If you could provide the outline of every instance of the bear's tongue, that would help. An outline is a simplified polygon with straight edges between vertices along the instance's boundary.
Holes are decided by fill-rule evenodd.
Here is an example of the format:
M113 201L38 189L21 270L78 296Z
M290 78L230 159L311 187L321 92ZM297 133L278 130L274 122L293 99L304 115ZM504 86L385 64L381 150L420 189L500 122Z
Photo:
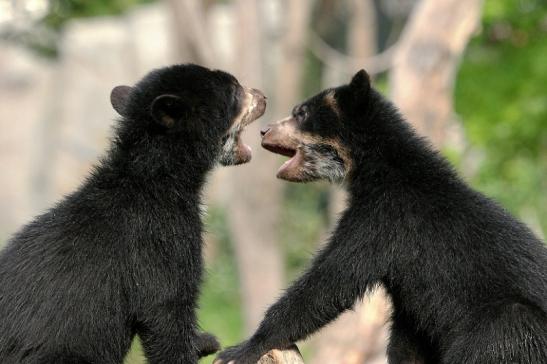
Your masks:
M303 161L302 154L298 148L295 153L291 158L284 162L278 170L277 175L278 178L289 180L294 180L298 178L300 173L300 167Z

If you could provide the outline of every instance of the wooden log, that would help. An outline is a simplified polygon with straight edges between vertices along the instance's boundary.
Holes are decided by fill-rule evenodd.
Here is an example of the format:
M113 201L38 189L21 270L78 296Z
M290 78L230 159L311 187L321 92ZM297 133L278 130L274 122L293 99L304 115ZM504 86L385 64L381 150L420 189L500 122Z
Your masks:
M268 352L261 358L257 364L304 364L303 359L296 345L292 345L290 348L283 350L279 350L275 349Z

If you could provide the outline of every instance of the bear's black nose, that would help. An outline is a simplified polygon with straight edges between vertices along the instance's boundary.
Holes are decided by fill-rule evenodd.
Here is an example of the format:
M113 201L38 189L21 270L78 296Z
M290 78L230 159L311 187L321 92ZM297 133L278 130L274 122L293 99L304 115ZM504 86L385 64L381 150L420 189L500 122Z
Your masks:
M262 128L260 132L261 136L264 137L268 132L271 128L269 126L265 126L267 127Z

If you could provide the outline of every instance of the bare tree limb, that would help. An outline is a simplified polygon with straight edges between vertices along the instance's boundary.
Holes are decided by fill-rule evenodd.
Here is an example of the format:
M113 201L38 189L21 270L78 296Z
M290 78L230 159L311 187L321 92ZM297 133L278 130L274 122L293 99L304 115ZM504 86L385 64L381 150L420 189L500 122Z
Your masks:
M318 58L328 66L333 67L338 67L339 62L349 65L347 72L347 76L351 75L355 69L365 68L369 74L374 75L388 70L392 67L394 54L397 48L397 43L391 46L382 52L368 57L354 57L343 53L333 48L320 37L317 33L310 31L310 40L308 45L311 52Z
M309 0L300 0L298 1L285 1L286 6L285 29L281 43L281 47L282 56L278 70L280 76L277 78L276 97L276 108L278 112L287 113L290 109L298 100L300 95L305 52L305 44L308 34L309 24L312 2Z
M276 160L275 156L261 148L259 135L260 123L256 122L248 126L244 136L245 140L253 149L253 161L251 166L244 165L233 168L230 175L232 192L229 204L228 219L234 239L234 243L240 278L246 333L251 333L258 325L266 308L271 304L282 287L283 263L277 239L278 221L282 196L281 182L275 179L272 173L275 169ZM259 1L255 0L236 0L237 30L235 36L236 58L234 68L241 83L250 87L263 88L261 47L263 30L261 26Z
M438 147L444 143L447 126L452 117L453 111L452 93L457 67L466 45L479 22L482 0L448 0L442 1L424 0L416 6L402 35L394 59L394 66L390 76L390 82L392 99L421 133L429 136Z

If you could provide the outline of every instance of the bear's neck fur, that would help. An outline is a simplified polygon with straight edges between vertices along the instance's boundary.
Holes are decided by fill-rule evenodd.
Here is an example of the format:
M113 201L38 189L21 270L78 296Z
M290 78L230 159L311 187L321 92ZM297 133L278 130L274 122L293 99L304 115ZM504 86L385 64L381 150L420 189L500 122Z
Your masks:
M366 125L361 132L354 133L350 138L350 149L352 153L353 167L348 180L348 191L355 197L354 201L364 198L369 198L373 195L380 196L391 196L390 192L399 191L403 185L406 189L425 190L430 190L436 185L443 184L443 192L450 186L460 189L465 187L451 166L438 152L434 151L428 141L418 135L411 125L406 121L393 104L377 92L373 90L367 113L359 120L354 120L355 125Z
M220 150L220 146L200 136L192 135L173 135L169 134L155 135L149 131L136 127L136 122L129 120L123 120L118 126L110 150L97 169L96 175L103 185L107 185L111 183L122 184L128 188L135 186L139 188L160 189L168 196L170 191L179 196L185 195L190 196L199 195L203 187L208 173L214 166L216 162L216 157Z

